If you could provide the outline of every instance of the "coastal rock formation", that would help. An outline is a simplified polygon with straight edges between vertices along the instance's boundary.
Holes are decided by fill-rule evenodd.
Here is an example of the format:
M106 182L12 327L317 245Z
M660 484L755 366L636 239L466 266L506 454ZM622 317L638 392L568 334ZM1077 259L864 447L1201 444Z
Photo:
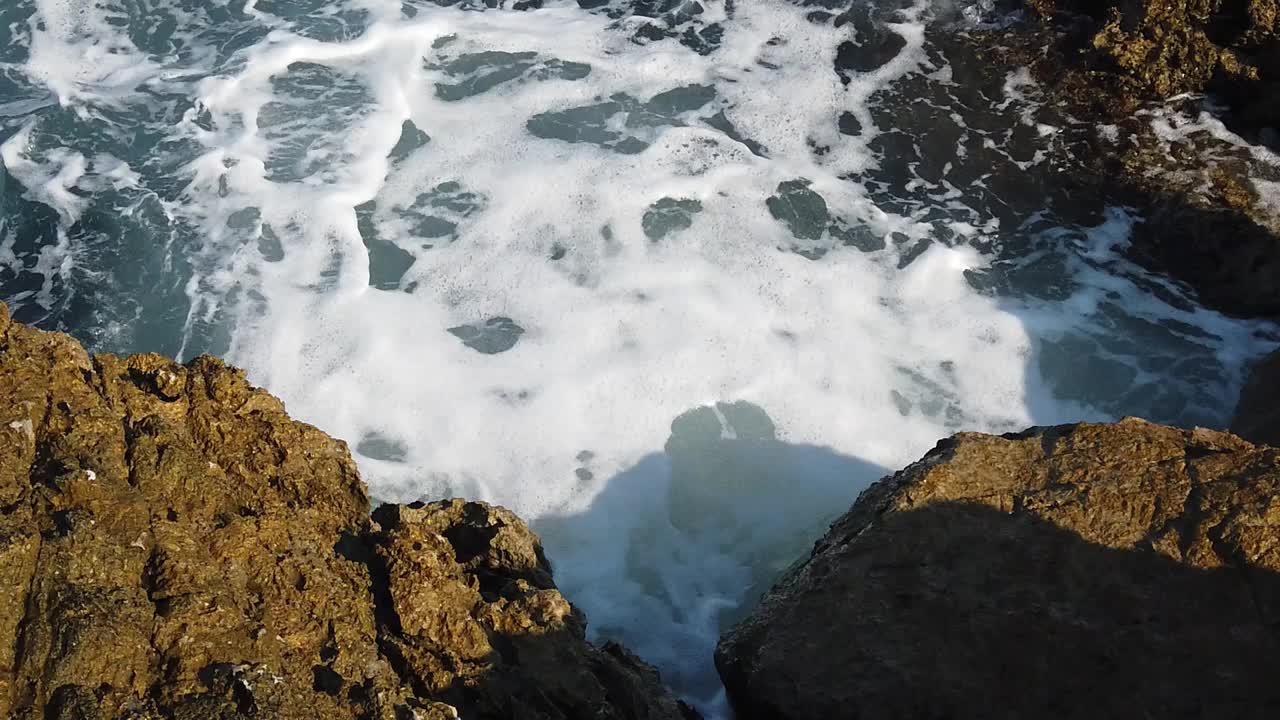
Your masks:
M1115 424L1037 428L1004 438L966 432L943 441L922 460L868 488L816 545L810 557L780 580L753 615L723 637L715 658L739 718L839 718L1202 717L1271 718L1280 713L1280 687L1274 680L1280 648L1280 451L1202 428L1187 431L1131 419Z
M1275 351L1258 362L1251 370L1249 378L1242 390L1230 431L1254 442L1280 447L1280 351Z
M1046 23L1065 31L1058 48L1070 62L1059 70L1065 82L1077 82L1080 74L1109 75L1110 102L1127 114L1144 98L1164 99L1183 93L1214 92L1233 105L1233 120L1246 130L1257 130L1274 124L1278 107L1274 91L1280 87L1280 4L1275 0L1114 0L1102 3L1079 0L1026 0L1031 12ZM1097 79L1084 83L1098 85Z
M296 718L310 720L398 720L440 718L681 718L691 714L661 686L656 672L616 644L597 648L585 641L585 619L558 593L536 536L515 516L501 508L458 500L379 508L370 518L369 500L345 444L288 417L280 401L247 383L242 372L206 356L182 365L157 355L91 357L70 337L21 326L0 306L0 700L0 717L33 720Z
M1098 192L1110 203L1138 208L1144 219L1133 230L1130 256L1141 264L1191 285L1204 303L1229 313L1247 316L1280 316L1280 208L1273 199L1280 180L1280 167L1252 148L1229 140L1212 126L1219 121L1248 141L1276 147L1280 140L1280 29L1276 0L1110 0L1101 3L1076 0L1026 0L1029 21L966 32L940 42L962 44L1006 73L1028 68L1047 98L1063 110L1063 121L1101 128L1087 144L1072 148L1072 155L1086 167ZM1170 108L1196 118L1205 108L1195 95L1211 94L1210 121L1200 127L1185 127Z

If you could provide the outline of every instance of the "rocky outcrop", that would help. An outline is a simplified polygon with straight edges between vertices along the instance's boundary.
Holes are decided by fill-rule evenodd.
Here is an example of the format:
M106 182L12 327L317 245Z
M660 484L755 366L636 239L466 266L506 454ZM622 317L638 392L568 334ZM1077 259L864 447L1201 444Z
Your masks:
M1280 447L1280 351L1275 351L1261 360L1252 368L1247 382L1242 391L1231 426L1231 431L1254 442Z
M1041 428L1003 437L965 433L943 441L921 461L870 487L816 545L811 556L776 585L753 615L722 638L715 658L739 718L853 718L1198 717L1269 718L1280 714L1280 686L1274 680L1280 644L1280 450L1253 445L1229 433L1181 430L1130 419L1117 424Z
M1072 121L1107 127L1086 146L1072 148L1072 154L1088 168L1092 178L1083 180L1113 204L1139 208L1144 220L1134 229L1129 255L1140 264L1189 284L1205 304L1238 316L1280 316L1280 207L1266 196L1280 179L1280 168L1263 154L1207 131L1180 128L1161 117L1175 95L1209 93L1216 99L1211 112L1252 143L1280 144L1280 31L1276 0L1105 0L1026 0L1030 18L1027 22L965 33L962 38L981 56L1009 72L1027 66L1045 93ZM1195 97L1174 103L1194 117L1203 110Z
M1276 0L1135 0L1101 5L1068 0L1044 0L1041 5L1050 21L1068 18L1086 28L1064 44L1070 70L1063 75L1063 85L1089 89L1092 105L1107 107L1110 115L1131 114L1143 100L1161 101L1185 93L1211 93L1222 106L1217 112L1229 127L1253 142L1277 142L1261 133L1280 129L1280 33ZM1133 234L1133 256L1144 264L1191 284L1206 304L1240 315L1280 315L1280 214L1273 202L1265 202L1255 180L1277 182L1280 169L1243 147L1226 143L1206 132L1162 135L1149 129L1149 118L1141 118L1131 143L1105 149L1101 163L1108 176L1124 178L1146 201L1146 220ZM1090 79L1106 78L1101 90Z
M1183 93L1214 92L1233 105L1232 118L1243 130L1254 131L1274 125L1279 107L1275 92L1280 89L1280 19L1277 0L1109 0L1101 3L1082 0L1026 0L1034 16L1065 32L1057 44L1067 62L1050 81L1093 86L1111 96L1105 100L1123 115L1133 111L1144 98L1164 99ZM1090 80L1079 75L1108 76Z
M31 720L296 718L300 720L471 718L681 718L690 715L660 684L656 672L616 645L595 648L584 640L585 620L556 590L536 536L515 516L500 508L457 500L380 508L370 518L368 497L345 444L288 417L280 401L246 383L243 373L207 356L182 365L156 355L90 357L72 338L15 324L0 307L0 717Z

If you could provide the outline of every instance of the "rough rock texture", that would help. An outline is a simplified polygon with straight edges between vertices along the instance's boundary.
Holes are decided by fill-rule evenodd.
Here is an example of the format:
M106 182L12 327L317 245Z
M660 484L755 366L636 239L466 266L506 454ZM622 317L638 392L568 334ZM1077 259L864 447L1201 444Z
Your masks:
M1274 123L1279 106L1273 92L1280 88L1280 29L1277 0L1108 0L1102 3L1085 0L1026 0L1034 13L1042 19L1071 31L1061 44L1069 62L1063 75L1110 74L1108 89L1117 103L1128 102L1131 110L1141 98L1161 99L1188 92L1215 92L1234 105L1234 117L1245 129L1256 130Z
M1231 431L1254 442L1280 447L1280 351L1275 351L1263 359L1252 368L1249 379L1242 391L1231 426Z
M1069 72L1062 73L1063 83L1089 89L1093 105L1109 106L1111 115L1132 113L1142 100L1162 100L1184 93L1212 92L1226 107L1221 113L1230 127L1256 142L1268 139L1259 132L1280 128L1280 35L1276 0L1124 0L1102 4L1069 0L1042 0L1039 4L1049 20L1067 18L1083 29L1064 44ZM1143 131L1134 143L1115 152L1105 171L1124 178L1150 197L1147 221L1134 233L1134 258L1192 284L1206 303L1240 315L1280 315L1280 212L1262 201L1253 179L1276 180L1277 170L1243 150L1209 137L1162 137ZM1090 82L1106 75L1103 83Z
M656 672L617 646L593 647L584 640L585 621L556 590L536 536L515 516L500 508L457 500L380 508L371 521L367 495L345 444L288 417L280 401L249 385L241 372L205 356L183 366L156 355L90 357L72 338L15 324L0 307L0 717L31 720L302 718L392 720L439 718L681 718L688 713L661 687Z
M740 718L1026 718L1034 717L1269 718L1280 717L1280 685L1274 680L1280 649L1280 452L1222 432L1181 430L1128 419L1118 424L1038 428L1004 437L962 433L941 443L921 461L870 487L816 545L810 558L779 582L752 616L722 638L715 659Z
M1264 156L1202 130L1187 131L1167 119L1170 98L1187 93L1211 93L1219 104L1212 112L1251 142L1280 145L1280 27L1275 0L1028 0L1031 22L967 33L968 39L995 63L1010 69L1027 66L1042 88L1076 120L1110 127L1091 146L1077 150L1116 203L1141 208L1145 221L1134 229L1131 256L1142 264L1188 283L1207 305L1238 315L1280 315L1280 206L1265 200L1259 184L1280 182L1280 168ZM1193 117L1202 112L1195 97L1177 102Z
M1280 167L1255 159L1246 148L1221 142L1203 132L1186 137L1160 138L1145 125L1134 135L1137 141L1106 155L1100 165L1113 177L1125 178L1145 218L1134 230L1130 255L1144 266L1167 273L1193 287L1203 303L1234 315L1280 317L1280 207L1264 202L1255 182L1276 183L1280 178Z

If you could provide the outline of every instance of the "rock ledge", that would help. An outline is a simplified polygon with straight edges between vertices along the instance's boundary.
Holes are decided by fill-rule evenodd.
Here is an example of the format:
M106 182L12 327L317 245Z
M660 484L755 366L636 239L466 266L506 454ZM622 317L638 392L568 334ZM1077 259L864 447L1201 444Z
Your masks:
M585 641L585 620L557 591L537 537L513 514L500 508L458 500L378 508L371 520L367 493L344 443L289 418L278 400L247 383L242 372L206 356L182 365L157 355L91 357L73 339L15 324L0 304L0 717L28 720L230 720L244 718L398 720L441 718L688 718L694 715L661 686L657 672L615 644L597 648Z

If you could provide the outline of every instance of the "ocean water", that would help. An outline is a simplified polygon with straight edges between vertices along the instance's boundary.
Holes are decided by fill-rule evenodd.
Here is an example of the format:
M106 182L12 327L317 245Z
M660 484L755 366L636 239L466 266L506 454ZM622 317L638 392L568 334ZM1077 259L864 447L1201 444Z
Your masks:
M1249 361L1277 344L1276 328L1204 310L1180 286L1135 267L1121 254L1139 214L1073 182L1074 142L1117 129L1090 127L1044 102L1026 71L998 72L944 42L959 31L1004 20L983 3L744 0L537 0L444 3L392 0L16 0L0 10L0 293L20 320L72 332L96 350L223 355L285 401L292 414L349 441L375 497L389 502L458 495L506 504L541 532L563 591L589 615L593 637L619 639L662 670L665 680L712 718L728 713L710 658L716 639L867 485L958 430L1011 431L1030 425L1137 415L1181 425L1224 425ZM1273 162L1194 108L1151 113L1169 137L1199 132Z

